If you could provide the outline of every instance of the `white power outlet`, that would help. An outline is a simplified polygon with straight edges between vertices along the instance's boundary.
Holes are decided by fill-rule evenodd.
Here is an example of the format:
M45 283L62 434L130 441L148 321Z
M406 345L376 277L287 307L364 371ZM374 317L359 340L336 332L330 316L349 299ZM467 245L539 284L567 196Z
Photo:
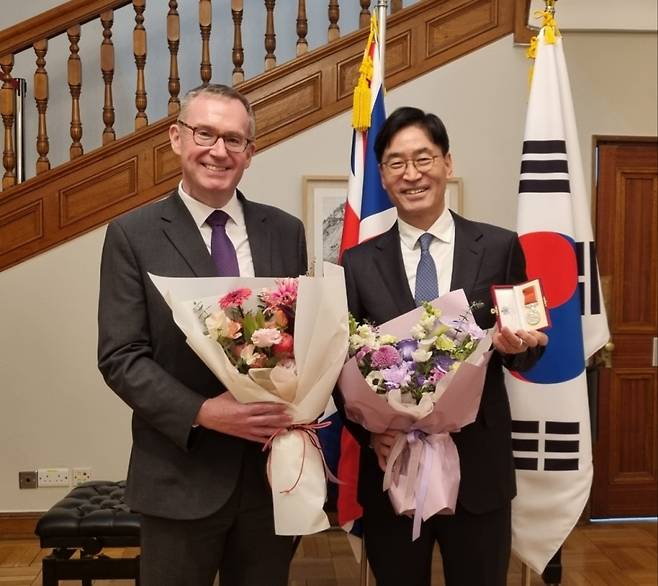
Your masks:
M77 486L88 481L92 480L92 469L88 467L82 467L78 468L72 468L72 482L73 486Z
M37 470L37 478L38 476L37 484L39 488L46 487L66 487L70 486L70 472L68 468L42 468Z

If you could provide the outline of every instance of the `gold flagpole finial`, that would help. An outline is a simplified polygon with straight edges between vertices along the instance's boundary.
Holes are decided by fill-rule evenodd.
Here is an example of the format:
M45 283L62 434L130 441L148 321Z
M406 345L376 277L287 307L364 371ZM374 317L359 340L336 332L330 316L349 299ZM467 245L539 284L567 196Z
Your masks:
M544 0L545 6L545 12L549 13L553 17L555 13L555 2L558 0Z

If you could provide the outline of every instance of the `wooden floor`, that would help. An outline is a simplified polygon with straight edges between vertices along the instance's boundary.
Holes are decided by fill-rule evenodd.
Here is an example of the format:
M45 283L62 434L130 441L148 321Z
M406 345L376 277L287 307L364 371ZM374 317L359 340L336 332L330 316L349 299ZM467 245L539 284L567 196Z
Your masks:
M631 523L591 524L577 527L567 540L563 549L563 586L653 586L657 585L657 527L655 522ZM304 538L297 552L291 569L290 586L359 586L359 568L353 557L345 535L341 530L332 530L321 534ZM0 586L36 586L41 584L41 559L48 552L42 552L34 539L0 540ZM520 563L513 559L508 576L508 586L522 585ZM105 581L95 581L95 586L127 586L134 583L125 580ZM435 557L436 566L432 586L443 584L438 553ZM134 550L111 550L112 555L134 555ZM544 584L539 576L532 575L531 586ZM62 585L80 584L73 581L61 581Z

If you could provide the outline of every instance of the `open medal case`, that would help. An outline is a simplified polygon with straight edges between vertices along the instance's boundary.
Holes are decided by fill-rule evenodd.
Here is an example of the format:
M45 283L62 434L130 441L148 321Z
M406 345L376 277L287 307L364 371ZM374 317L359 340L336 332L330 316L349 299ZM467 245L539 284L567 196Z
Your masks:
M515 285L492 286L491 291L494 308L492 312L496 314L496 318L500 329L506 326L510 328L513 332L517 330L538 330L550 326L550 317L539 278Z

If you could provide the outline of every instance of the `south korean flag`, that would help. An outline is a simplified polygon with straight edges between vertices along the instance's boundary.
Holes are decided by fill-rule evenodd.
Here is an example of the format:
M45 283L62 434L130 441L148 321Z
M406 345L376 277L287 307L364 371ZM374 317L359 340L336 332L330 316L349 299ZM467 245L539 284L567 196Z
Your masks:
M551 43L554 31L543 27L538 36L538 45L527 115L520 176L517 228L525 254L529 279L540 278L550 313L549 343L541 360L527 373L508 373L507 380L513 419L513 444L517 475L518 494L512 504L513 548L518 557L540 574L577 522L589 495L592 478L592 456L585 370L586 359L607 342L609 335L606 316L601 296L591 224L567 70L560 35Z

